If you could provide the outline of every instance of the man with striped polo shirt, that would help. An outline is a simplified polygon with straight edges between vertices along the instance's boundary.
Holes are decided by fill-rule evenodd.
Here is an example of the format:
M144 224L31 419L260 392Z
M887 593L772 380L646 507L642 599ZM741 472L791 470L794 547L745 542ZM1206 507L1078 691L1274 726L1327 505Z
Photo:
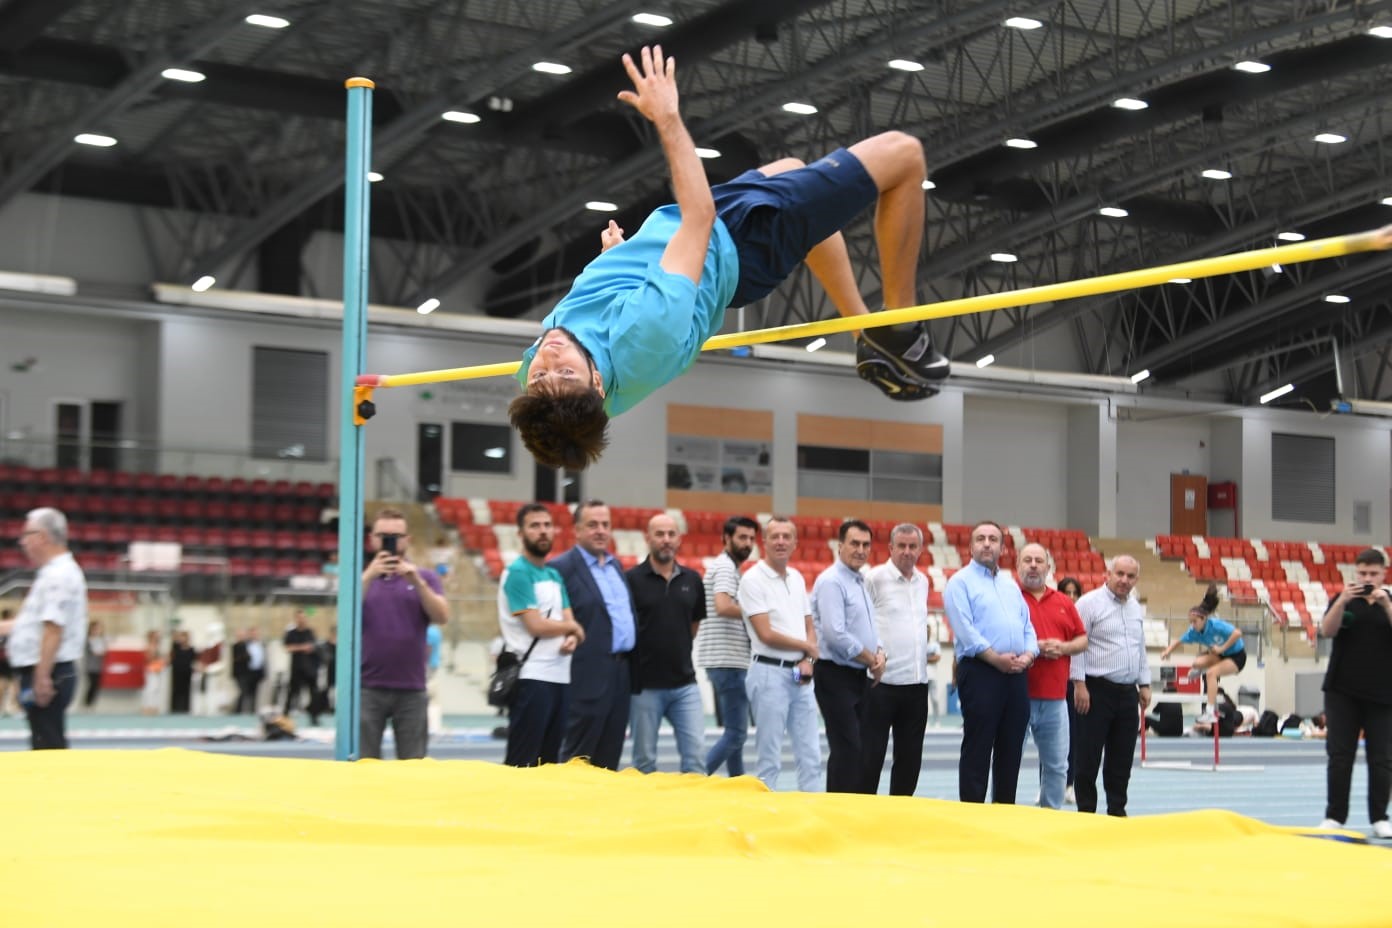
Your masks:
M732 516L725 522L722 533L723 551L711 563L704 576L706 596L706 618L700 625L694 643L695 667L705 669L713 691L718 714L723 725L722 735L707 753L705 761L707 775L713 775L723 764L731 777L744 776L743 746L747 736L749 714L746 678L750 660L750 641L738 600L740 566L753 552L759 525L747 516Z

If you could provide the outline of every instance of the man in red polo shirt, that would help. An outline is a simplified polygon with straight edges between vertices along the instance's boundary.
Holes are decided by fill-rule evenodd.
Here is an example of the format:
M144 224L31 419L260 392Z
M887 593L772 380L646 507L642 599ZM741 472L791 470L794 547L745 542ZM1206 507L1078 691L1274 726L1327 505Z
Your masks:
M1088 644L1085 629L1071 598L1045 585L1051 566L1049 552L1037 542L1022 547L1017 559L1018 578L1038 641L1040 656L1027 671L1030 706L1029 730L1038 750L1040 767L1040 807L1060 809L1064 801L1070 733L1066 700L1070 656L1084 650Z

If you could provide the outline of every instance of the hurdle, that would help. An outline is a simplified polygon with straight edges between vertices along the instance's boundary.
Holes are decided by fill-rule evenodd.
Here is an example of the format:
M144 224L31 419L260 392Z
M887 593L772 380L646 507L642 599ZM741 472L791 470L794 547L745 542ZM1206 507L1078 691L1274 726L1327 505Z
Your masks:
M1268 267L1274 264L1294 264L1392 248L1392 225L1380 229L1094 277L858 315L717 335L705 342L701 351L716 351L796 339L846 333L871 328L960 316L1162 285L1176 278L1200 279ZM514 375L520 367L520 361L398 374L361 374L354 383L367 391L379 387L401 387Z
M1143 713L1140 726L1140 766L1144 769L1156 769L1213 772L1258 772L1264 770L1264 765L1253 765L1221 764L1221 739L1217 720L1212 724L1213 738L1212 763L1197 763L1191 760L1149 760L1147 750L1147 723ZM1152 706L1162 702L1206 704L1206 695L1199 693L1175 693L1159 693L1152 697Z

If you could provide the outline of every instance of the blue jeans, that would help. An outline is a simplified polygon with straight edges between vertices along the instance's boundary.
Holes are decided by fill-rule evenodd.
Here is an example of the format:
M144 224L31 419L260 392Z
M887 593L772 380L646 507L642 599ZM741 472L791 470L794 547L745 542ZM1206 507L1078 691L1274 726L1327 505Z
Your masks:
M657 745L659 724L665 715L671 723L675 733L682 773L704 773L703 753L705 719L698 686L693 684L669 689L646 689L632 695L630 720L633 742L632 765L642 773L654 773L657 768Z
M730 778L745 775L743 747L747 737L749 712L749 702L746 690L746 670L736 668L708 668L707 672L724 726L721 736L707 754L705 761L707 774L713 775L722 765L726 765Z
M1060 810L1063 805L1068 765L1070 731L1066 700L1031 699L1029 729L1039 754L1040 774L1040 807Z
M799 684L792 681L792 670L754 661L747 672L747 692L753 706L756 726L757 776L769 789L776 789L780 771L783 738L785 731L790 735L797 773L798 789L805 792L820 792L822 787L820 742L817 707L812 683Z

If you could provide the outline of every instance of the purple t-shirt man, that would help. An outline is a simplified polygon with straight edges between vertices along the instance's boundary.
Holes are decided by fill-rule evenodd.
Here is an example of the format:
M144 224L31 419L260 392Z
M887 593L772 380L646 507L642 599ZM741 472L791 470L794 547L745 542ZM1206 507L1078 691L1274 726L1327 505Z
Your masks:
M386 575L373 580L363 599L361 686L373 688L412 691L426 690L426 660L428 649L426 633L430 620L415 589L398 576ZM436 593L443 594L442 581L433 571L420 570L417 575Z

